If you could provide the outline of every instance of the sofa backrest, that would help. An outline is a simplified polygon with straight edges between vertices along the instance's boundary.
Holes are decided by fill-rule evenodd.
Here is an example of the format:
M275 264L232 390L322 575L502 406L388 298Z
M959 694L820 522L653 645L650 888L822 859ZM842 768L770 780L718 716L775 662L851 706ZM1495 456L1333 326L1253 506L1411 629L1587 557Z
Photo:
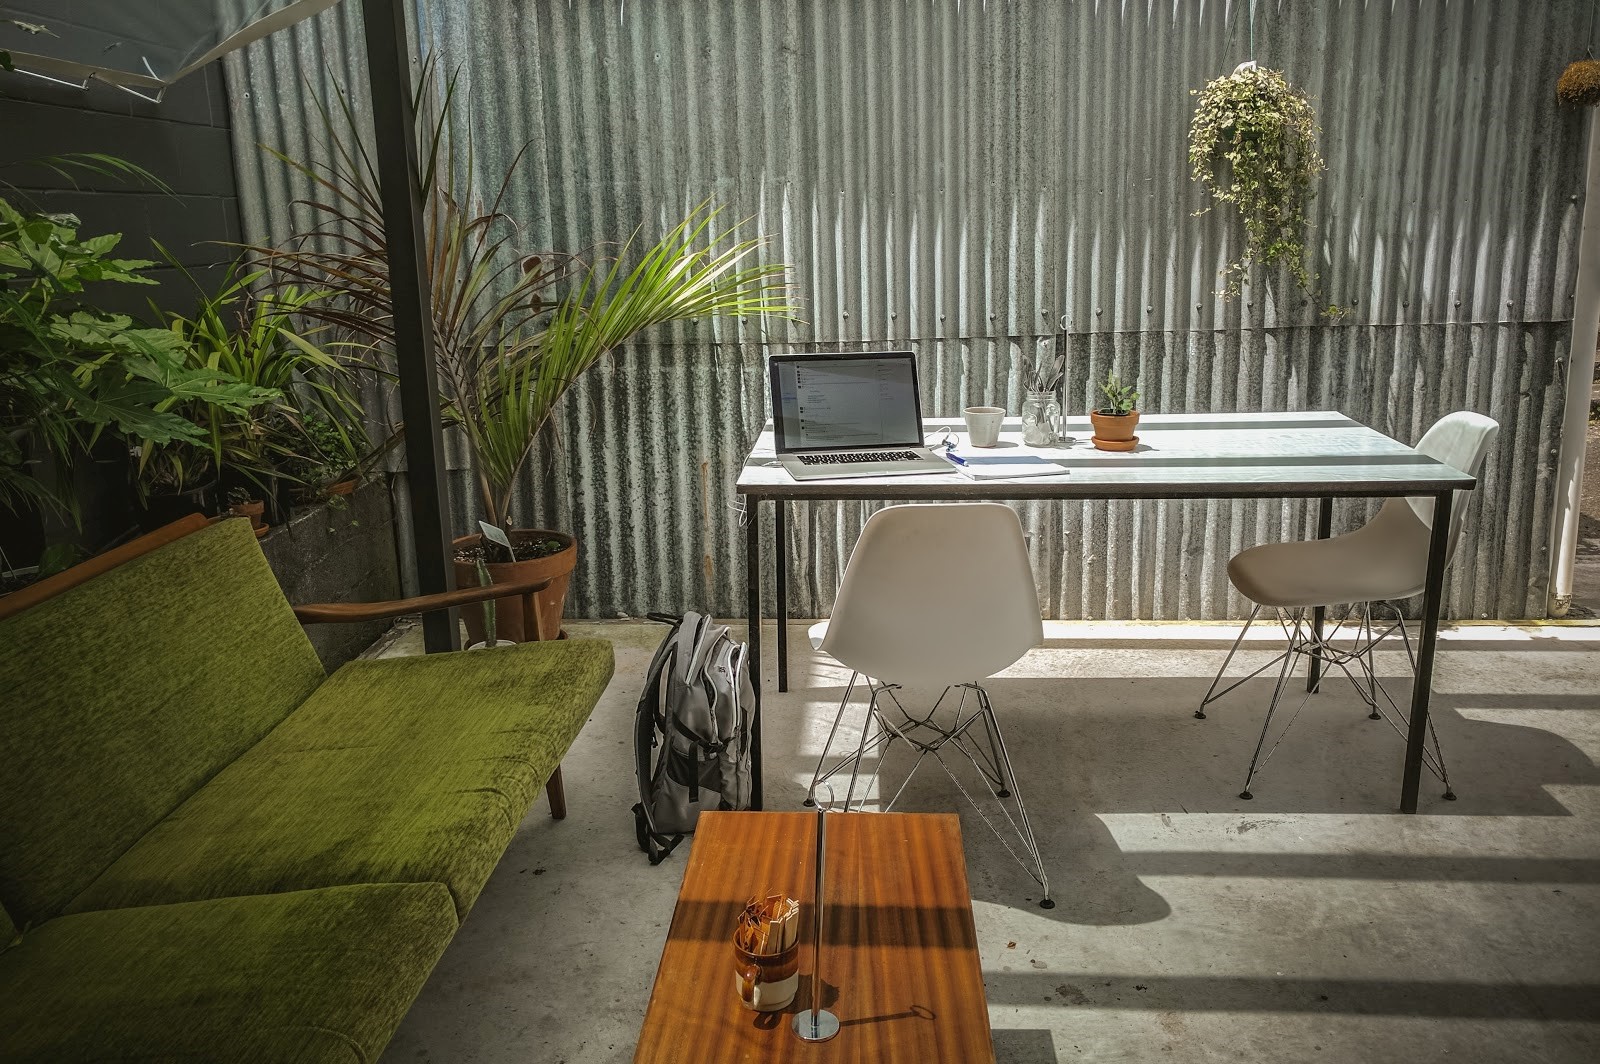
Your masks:
M0 904L21 928L45 919L58 911L146 832L303 702L325 677L320 663L270 570L246 520L226 520L196 531L0 622L0 892Z

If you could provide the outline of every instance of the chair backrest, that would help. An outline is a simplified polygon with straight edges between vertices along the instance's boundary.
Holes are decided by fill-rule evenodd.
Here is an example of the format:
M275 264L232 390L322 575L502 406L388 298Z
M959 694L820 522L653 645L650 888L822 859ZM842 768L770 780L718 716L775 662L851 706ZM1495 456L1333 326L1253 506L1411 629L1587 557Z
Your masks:
M1010 507L992 503L891 506L875 513L868 520L848 562L822 648L851 668L880 681L942 685L980 680L1011 665L1044 638L1037 595L1020 520Z
M297 622L246 520L225 520L175 540L0 621L0 810L0 904L19 927L54 915L145 833L301 704L325 677L317 657Z
M1427 430L1414 449L1452 468L1475 477L1479 474L1499 428L1496 421L1484 415L1470 411L1459 411L1444 416ZM1447 558L1453 557L1463 526L1470 492L1455 491L1452 503ZM1429 497L1409 497L1404 500L1426 530L1431 530L1435 501ZM1399 500L1391 500L1388 506L1399 506Z

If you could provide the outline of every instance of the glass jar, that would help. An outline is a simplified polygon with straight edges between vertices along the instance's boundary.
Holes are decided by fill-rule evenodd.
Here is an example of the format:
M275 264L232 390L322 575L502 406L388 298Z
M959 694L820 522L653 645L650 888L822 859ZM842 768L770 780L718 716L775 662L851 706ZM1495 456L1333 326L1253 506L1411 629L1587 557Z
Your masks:
M1055 446L1059 441L1062 422L1062 410L1054 392L1027 392L1023 403L1021 413L1024 445L1040 447Z

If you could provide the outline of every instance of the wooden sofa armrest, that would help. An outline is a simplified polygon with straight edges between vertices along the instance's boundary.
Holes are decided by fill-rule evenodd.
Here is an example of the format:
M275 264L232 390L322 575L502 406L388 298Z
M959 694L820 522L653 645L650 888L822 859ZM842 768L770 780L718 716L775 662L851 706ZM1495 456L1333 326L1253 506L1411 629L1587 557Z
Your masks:
M549 586L551 581L544 579L458 589L453 591L402 599L368 603L332 603L310 604L293 607L296 618L302 624L358 622L398 617L407 614L429 612L492 599L519 597L522 601L525 632L533 631L535 639L542 640L546 637L539 624L535 595Z

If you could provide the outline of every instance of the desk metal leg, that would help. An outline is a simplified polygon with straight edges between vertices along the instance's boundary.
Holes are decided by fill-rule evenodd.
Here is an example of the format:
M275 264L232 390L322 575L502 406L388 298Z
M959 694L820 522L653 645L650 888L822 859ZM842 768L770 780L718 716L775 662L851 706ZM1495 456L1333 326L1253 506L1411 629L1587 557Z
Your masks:
M1313 645L1317 652L1310 657L1306 686L1308 692L1317 691L1320 682L1323 662L1321 654L1325 615L1325 606L1313 607L1311 624ZM1331 533L1331 521L1333 502L1332 497L1324 497L1319 500L1317 539L1328 539Z
M779 498L774 501L775 557L775 615L777 620L776 645L777 689L780 693L788 691L787 574L787 500Z
M1453 491L1444 491L1435 495L1425 589L1424 605L1414 679L1412 705L1408 730L1401 802L1401 812L1416 813L1428 719L1431 680L1442 602L1442 592L1446 566Z
M760 560L760 542L759 499L746 496L747 631L749 654L749 675L753 686L754 702L750 731L751 779L751 809L760 810L764 807L762 752L762 707L763 665L761 645Z

